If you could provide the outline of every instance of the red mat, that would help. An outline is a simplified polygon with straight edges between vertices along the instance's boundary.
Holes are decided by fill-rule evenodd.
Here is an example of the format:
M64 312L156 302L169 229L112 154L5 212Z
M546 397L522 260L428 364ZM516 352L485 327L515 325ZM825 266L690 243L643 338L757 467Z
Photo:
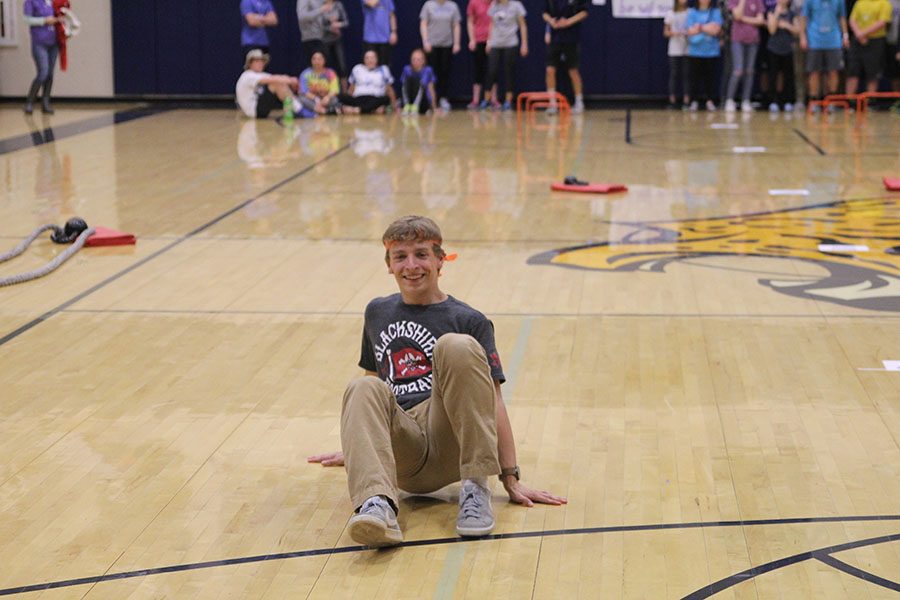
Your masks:
M95 232L85 241L85 246L108 246L131 245L136 244L136 239L134 235L98 226L94 228Z
M900 191L900 178L894 177L889 177L885 176L883 179L884 184L886 189L890 191Z
M599 183L583 185L573 185L561 183L553 183L550 188L555 191L602 194L627 191L627 186L620 184Z

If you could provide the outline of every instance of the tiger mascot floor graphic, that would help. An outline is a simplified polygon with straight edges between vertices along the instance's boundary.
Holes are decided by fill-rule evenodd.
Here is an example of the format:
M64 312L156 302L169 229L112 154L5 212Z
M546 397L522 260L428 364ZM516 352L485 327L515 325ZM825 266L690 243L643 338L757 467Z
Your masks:
M801 298L830 302L861 309L900 312L900 198L877 198L873 199L850 200L748 215L682 220L615 223L635 228L619 241L598 242L550 251L529 258L528 264L547 264L572 268L603 271L663 271L671 261L708 256L751 256L811 261L827 269L828 274L820 277L804 277L791 281L760 279L759 283L778 292ZM822 251L819 245L866 246L866 251L838 249Z

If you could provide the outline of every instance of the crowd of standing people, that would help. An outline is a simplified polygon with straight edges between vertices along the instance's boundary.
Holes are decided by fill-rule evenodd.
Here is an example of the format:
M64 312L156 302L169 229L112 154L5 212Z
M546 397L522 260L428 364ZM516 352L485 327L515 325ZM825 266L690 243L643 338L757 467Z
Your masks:
M849 12L844 0L727 0L723 6L715 6L712 0L698 0L690 7L687 0L674 0L673 9L664 17L664 36L668 38L669 82L669 107L715 111L720 103L726 112L753 112L752 96L755 89L770 112L790 111L830 94L877 91L881 78L887 78L893 91L900 91L900 0L855 0Z
M843 0L673 0L673 9L665 16L663 34L668 40L669 106L693 110L753 111L757 99L772 112L791 111L825 95L837 93L842 79L850 95L863 88L873 92L884 75L900 90L898 35L900 24L900 0L856 0L849 12ZM345 57L343 34L350 21L342 0L297 0L296 13L304 55L310 66L298 77L282 76L299 116L348 112L371 113L394 109L410 114L450 110L450 85L454 80L454 57L467 47L473 62L472 94L468 109L510 110L516 90L516 72L520 59L529 53L525 6L521 0L468 0L464 12L454 0L424 0L419 13L420 46L413 51L396 84L390 66L399 36L395 0L361 0L363 61L350 68ZM544 0L542 14L547 52L545 74L547 91L555 98L558 70L565 67L574 93L573 113L584 111L583 86L580 70L581 27L588 16L587 0ZM279 22L271 0L241 0L242 40L246 70L251 70L250 51L262 51L256 61L268 62L269 44L266 30ZM237 95L264 97L264 103L241 102L247 116L265 115L286 92L276 84L260 84L258 75L239 79ZM556 100L551 100L548 113L557 112Z

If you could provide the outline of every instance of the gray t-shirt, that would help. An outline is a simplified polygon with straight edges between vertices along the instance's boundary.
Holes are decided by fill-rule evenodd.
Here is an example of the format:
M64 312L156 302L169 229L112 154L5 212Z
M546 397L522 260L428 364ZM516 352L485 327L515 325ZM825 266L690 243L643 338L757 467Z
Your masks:
M322 38L323 42L330 43L338 40L341 36L341 30L334 31L331 27L332 22L342 23L345 28L348 23L348 19L347 14L341 1L337 0L331 4L331 9L322 14L322 18L323 34ZM332 68L336 65L330 65Z
M492 20L491 30L488 42L492 48L506 48L518 46L518 18L526 16L526 11L520 0L509 0L508 3L493 2L488 10L488 14Z
M419 19L426 22L428 40L433 47L451 47L453 43L453 24L461 22L461 15L457 4L452 0L445 0L442 4L436 0L427 0L420 11Z
M493 324L480 312L449 295L444 302L428 305L409 305L404 303L399 293L372 300L366 308L359 366L368 371L373 371L390 386L401 408L408 410L431 396L433 381L432 365L434 349L438 339L446 333L458 333L470 335L478 341L485 351L492 378L502 383L505 379L494 339Z
M321 8L325 0L297 0L296 9L301 37L301 41L306 42L308 41L321 40L324 32Z

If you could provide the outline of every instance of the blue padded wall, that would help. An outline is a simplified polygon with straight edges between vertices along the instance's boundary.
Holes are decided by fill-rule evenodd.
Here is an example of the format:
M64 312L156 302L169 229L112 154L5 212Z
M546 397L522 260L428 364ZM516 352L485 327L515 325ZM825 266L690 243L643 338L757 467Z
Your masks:
M112 0L115 93L124 95L231 94L241 70L239 1L233 0ZM589 17L582 29L582 71L586 95L661 95L665 94L667 70L666 47L660 19L613 19L608 5L589 7ZM280 23L269 31L272 57L269 72L298 74L307 62L302 55L294 0L273 0ZM542 89L546 49L543 43L542 0L525 0L531 53L518 64L518 83L520 90ZM396 0L400 39L394 51L392 70L397 76L413 48L419 47L418 14L424 0ZM351 67L360 59L362 15L360 0L343 0L352 24L345 32L345 51ZM471 57L465 48L454 60L454 80L450 93L455 98L466 98L470 92ZM468 0L457 0L463 15Z

